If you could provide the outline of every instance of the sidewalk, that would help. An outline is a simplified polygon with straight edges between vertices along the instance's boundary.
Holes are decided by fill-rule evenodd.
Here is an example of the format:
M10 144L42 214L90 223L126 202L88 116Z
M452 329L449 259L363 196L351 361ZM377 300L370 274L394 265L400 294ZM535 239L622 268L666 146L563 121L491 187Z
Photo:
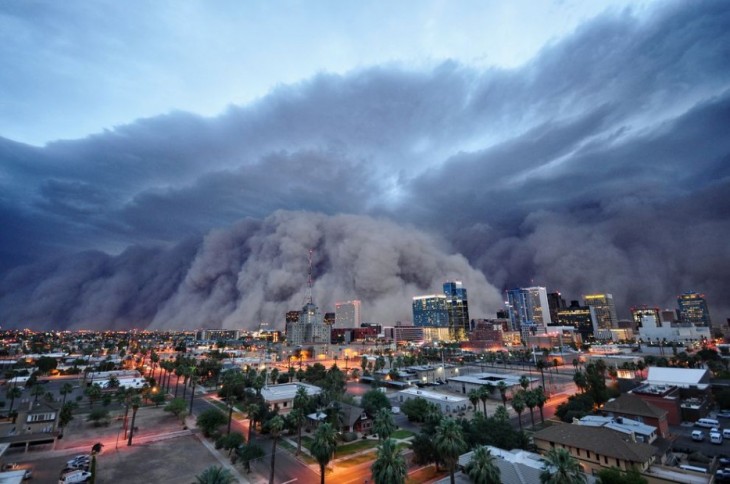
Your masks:
M231 463L229 458L225 456L204 436L198 431L192 433L208 450L220 463L225 468L230 471L233 476L237 479L237 482L245 484L250 484L251 482L248 478L243 476L235 466ZM196 428L196 423L194 418L188 416L186 419L186 424L189 429Z

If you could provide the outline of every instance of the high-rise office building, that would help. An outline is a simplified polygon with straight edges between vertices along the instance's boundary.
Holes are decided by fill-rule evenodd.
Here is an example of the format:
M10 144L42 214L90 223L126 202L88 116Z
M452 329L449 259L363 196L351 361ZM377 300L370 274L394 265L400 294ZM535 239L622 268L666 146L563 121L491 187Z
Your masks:
M331 339L330 335L331 325L326 324L318 307L313 303L312 288L312 257L313 251L309 251L309 263L308 296L307 301L297 316L291 310L286 314L287 323L286 327L287 335L287 342L291 345L300 345L305 343L318 344L329 344Z
M520 331L524 338L530 333L541 332L545 327L551 323L547 293L545 287L530 287L526 288L516 288L507 291L507 308L512 326L514 331Z
M615 328L617 327L618 318L612 294L590 294L583 296L585 306L590 306L594 308L596 317L597 329L601 330Z
M358 328L361 324L361 301L357 300L341 302L335 303L335 326L339 328Z
M682 324L693 324L697 326L711 327L711 321L708 307L704 295L696 292L688 292L678 296L677 300L678 304L678 310L679 322Z
M560 292L554 292L552 293L548 293L547 296L551 320L554 325L558 320L558 311L562 309L566 308L566 304L565 299L561 296Z
M593 339L596 326L595 312L593 307L589 306L580 306L578 301L572 300L570 306L557 310L557 320L551 324L555 326L573 326L581 335L584 342Z
M645 321L651 327L658 327L661 325L661 321L659 308L651 307L644 305L636 306L631 308L632 319L634 323L633 329L637 329L643 327Z
M413 312L413 325L419 327L426 326L449 327L449 313L447 305L447 298L443 295L426 295L424 296L417 296L413 298L412 306Z
M447 304L449 333L451 339L459 341L465 340L469 330L469 317L467 291L460 281L444 282L443 289Z

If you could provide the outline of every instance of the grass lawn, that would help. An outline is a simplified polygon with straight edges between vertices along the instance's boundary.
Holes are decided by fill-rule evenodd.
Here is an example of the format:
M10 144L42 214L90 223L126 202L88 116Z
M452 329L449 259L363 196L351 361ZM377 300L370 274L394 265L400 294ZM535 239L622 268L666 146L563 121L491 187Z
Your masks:
M412 432L407 430L401 429L394 432L391 437L395 439L403 439L416 435Z
M367 439L369 440L359 440L345 445L337 446L336 456L342 457L365 450L374 448L378 446L379 442L380 441L374 440Z
M372 451L345 459L337 461L335 465L338 467L349 467L364 463L365 462L371 462L375 460L376 456L376 452Z
M292 445L283 439L279 441L278 446L281 446L285 448L289 451L294 455L296 454L296 445ZM307 464L317 464L317 461L306 453L302 452L299 457L299 458Z
M431 465L425 468L408 475L406 480L406 484L420 484L424 482L427 482L439 477L445 477L449 473L443 470L437 473L434 465Z

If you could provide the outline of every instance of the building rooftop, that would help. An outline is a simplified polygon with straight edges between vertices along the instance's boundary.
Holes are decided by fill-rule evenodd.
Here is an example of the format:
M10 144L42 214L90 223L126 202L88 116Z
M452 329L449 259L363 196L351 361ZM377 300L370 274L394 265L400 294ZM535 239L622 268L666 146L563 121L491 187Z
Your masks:
M657 429L656 427L644 424L636 420L621 417L617 418L588 415L575 422L580 425L591 427L603 427L625 433L636 433L643 436L650 436L656 433Z
M709 387L709 371L705 369L673 368L665 367L649 367L646 382L655 385L672 385L685 388L692 386L696 386L700 389L705 389Z
M399 392L399 393L412 395L420 397L427 399L436 400L444 402L450 402L459 403L466 402L467 398L462 396L454 395L446 395L439 393L424 390L413 388L409 388Z
M299 387L303 387L309 396L315 395L321 393L321 388L307 383L295 382L297 383L289 383L265 387L260 391L265 401L277 401L290 400L294 398Z
M662 409L643 400L635 395L629 393L627 394L622 394L617 398L609 400L604 406L602 411L619 413L629 415L653 418L660 418L667 415L667 411Z
M460 382L483 385L490 383L496 386L500 381L504 381L508 387L518 385L520 384L520 379L521 375L519 376L508 374L484 373L476 373L472 374L453 377L448 377L446 381L451 381ZM527 375L531 382L536 382L540 380L536 377L534 377Z
M654 447L648 444L634 442L628 437L618 432L605 428L599 428L568 424L557 424L536 432L533 436L533 440L543 440L577 448L585 449L600 455L632 462L650 462L654 453Z
M486 446L495 458L494 463L500 470L500 479L503 484L529 484L540 482L540 474L545 466L545 462L540 455L535 453L524 451L518 449L510 451L491 446ZM463 468L471 461L474 451L459 456L459 466Z

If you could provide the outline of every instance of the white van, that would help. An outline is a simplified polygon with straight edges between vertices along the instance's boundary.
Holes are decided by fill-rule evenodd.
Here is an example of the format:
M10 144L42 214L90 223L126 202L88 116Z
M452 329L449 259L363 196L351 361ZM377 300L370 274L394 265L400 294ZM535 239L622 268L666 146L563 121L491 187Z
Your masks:
M703 441L704 439L704 432L699 430L693 430L691 436L693 441Z
M723 440L723 435L719 432L710 432L709 437L710 435L710 442L714 444L722 444Z
M698 426L708 428L719 427L720 425L718 420L709 418L701 418L695 422L695 425Z
M59 484L77 483L86 482L90 480L92 473L85 471L77 470L62 475L59 480Z
M722 432L724 438L730 438L730 428L725 428L727 429L723 429Z

